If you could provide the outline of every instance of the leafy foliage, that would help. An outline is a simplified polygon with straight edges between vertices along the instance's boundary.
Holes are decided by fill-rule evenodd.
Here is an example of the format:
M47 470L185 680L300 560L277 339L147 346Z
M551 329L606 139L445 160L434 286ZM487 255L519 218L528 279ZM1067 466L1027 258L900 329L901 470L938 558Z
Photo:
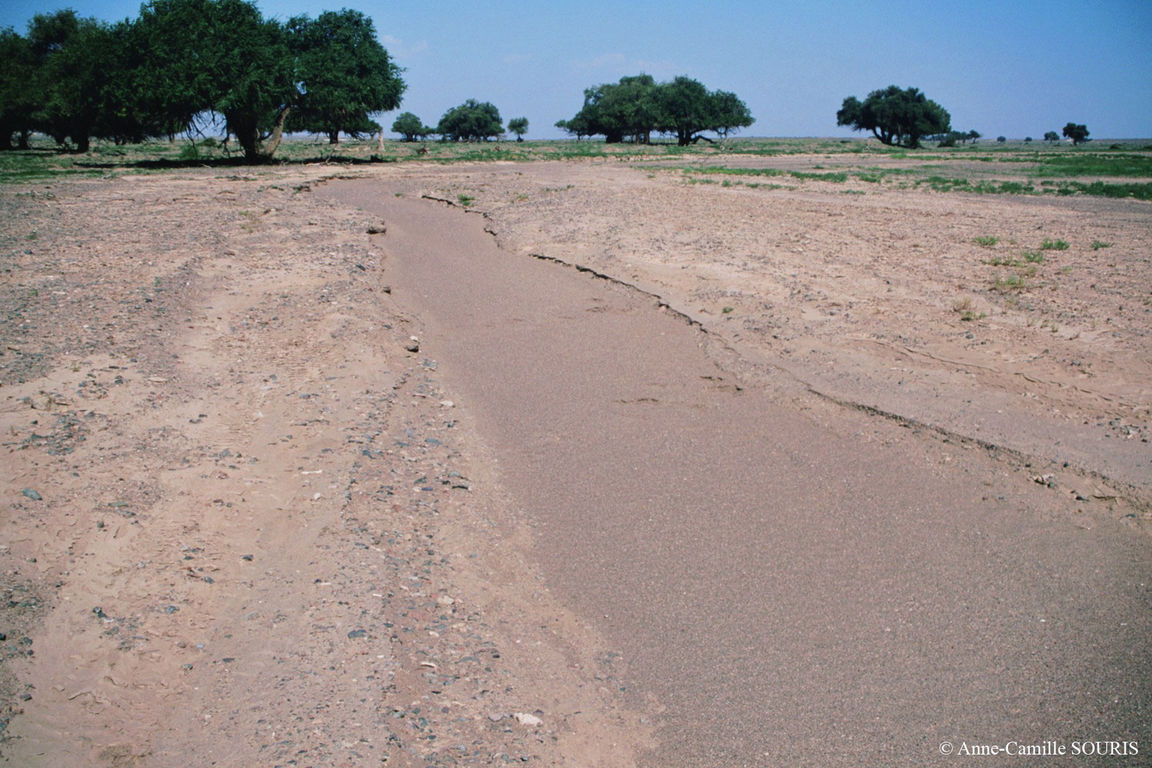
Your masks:
M1082 124L1076 124L1069 121L1063 129L1062 133L1064 137L1071 139L1076 146L1089 141L1089 132L1086 126Z
M398 116L391 126L391 130L402 135L405 141L414 141L422 139L435 132L434 128L424 125L420 118L413 113L409 112L404 112Z
M150 111L166 116L173 123L189 125L197 114L208 109L224 116L229 132L235 135L247 159L256 160L276 149L265 150L261 142L273 131L282 127L296 92L293 68L283 27L274 21L265 21L255 6L243 0L154 0L141 8L140 22L149 55L142 72Z
M33 113L36 107L35 89L31 84L35 70L32 51L28 40L9 28L0 30L0 59L5 63L0 69L0 149L11 149L13 136L17 136L20 148L27 148L30 133L34 130Z
M488 102L481 103L469 98L465 103L450 109L442 116L436 131L446 139L454 141L485 141L491 138L500 136L503 132L502 119L496 107Z
M529 122L526 117L519 117L508 120L508 131L516 135L518 141L522 141L524 134L526 134L528 130Z
M6 65L0 75L0 149L10 147L14 136L25 145L31 131L43 131L63 146L69 141L79 151L87 151L91 136L125 143L192 130L205 114L218 114L251 162L273 154L290 115L295 112L292 128L328 133L331 140L341 131L352 134L378 131L368 113L398 108L405 85L377 38L370 19L354 10L322 14L315 22L301 16L285 24L265 18L250 0L151 0L142 6L138 19L109 26L67 10L34 17L25 39L11 30L0 30L0 50Z
M405 86L399 75L400 69L392 63L387 52L378 41L372 20L359 11L345 9L339 12L323 12L315 21L302 16L291 19L287 25L288 47L296 63L296 80L299 91L288 125L290 129L328 134L331 144L337 143L340 132L355 136L378 131L380 127L370 119L369 113L390 111L399 107Z
M846 98L837 114L837 124L858 131L869 130L885 145L918 148L923 137L932 134L948 133L950 129L950 115L945 109L915 88L902 89L892 84L887 88L871 92L863 102L852 96Z
M699 140L705 131L713 131L724 137L739 128L750 126L754 121L746 106L734 93L720 91L710 92L698 81L681 75L669 83L658 83L648 74L620 78L617 84L602 84L585 90L584 106L572 119L559 121L556 125L578 137L604 135L607 143L617 143L627 139L639 143L649 143L653 131L676 136L678 145L685 146Z

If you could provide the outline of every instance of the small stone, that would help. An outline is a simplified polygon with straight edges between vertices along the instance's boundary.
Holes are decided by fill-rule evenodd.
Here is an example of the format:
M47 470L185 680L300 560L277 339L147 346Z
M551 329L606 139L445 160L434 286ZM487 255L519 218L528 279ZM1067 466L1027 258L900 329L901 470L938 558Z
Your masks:
M521 725L532 727L540 726L543 722L540 718L532 714L526 713L514 713L514 716Z
M24 488L21 493L26 497L34 501L38 501L42 500L42 496L36 490L29 488Z
M420 348L419 338L412 336L408 344L404 347L406 351L414 353L419 352Z
M350 639L354 639L363 638L367 636L367 630L363 629L356 629L348 632L347 637Z

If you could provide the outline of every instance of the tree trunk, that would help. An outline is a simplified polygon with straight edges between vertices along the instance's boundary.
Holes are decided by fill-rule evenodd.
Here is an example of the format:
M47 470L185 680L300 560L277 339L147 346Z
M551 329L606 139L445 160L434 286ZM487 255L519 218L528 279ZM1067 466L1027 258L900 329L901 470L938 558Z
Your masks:
M328 132L329 141L330 145L337 145L339 142L339 130L334 130Z
M290 111L290 106L284 106L278 115L272 132L267 143L264 154L266 158L271 158L281 142L283 134L283 129Z

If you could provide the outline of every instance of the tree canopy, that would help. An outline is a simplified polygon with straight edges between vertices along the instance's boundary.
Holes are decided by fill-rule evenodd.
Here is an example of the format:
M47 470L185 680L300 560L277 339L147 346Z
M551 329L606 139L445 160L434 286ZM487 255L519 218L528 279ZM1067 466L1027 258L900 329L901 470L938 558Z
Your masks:
M328 134L330 143L337 144L340 131L354 136L377 131L380 127L369 118L370 113L390 111L399 107L405 84L399 77L400 69L392 63L387 52L378 41L372 20L359 11L345 9L339 12L324 12L313 21L304 16L291 18L287 25L289 48L295 60L298 93L295 107L288 124L291 129Z
M139 18L110 26L91 19L80 19L70 10L34 17L25 39L11 30L0 30L0 52L6 59L0 82L0 148L10 147L14 135L25 144L30 130L44 131L62 145L68 140L80 151L87 149L91 136L129 142L191 130L200 114L219 114L249 161L271 156L285 128L327 133L332 140L342 131L353 134L379 130L368 114L398 108L405 87L397 68L377 39L371 20L357 11L326 12L314 21L299 16L285 24L264 17L250 0L150 0L141 7Z
M870 130L884 145L919 148L921 138L933 134L946 134L950 132L950 115L945 109L915 88L901 89L893 84L885 89L871 91L863 102L853 96L845 98L841 108L837 113L837 125L848 126L857 131Z
M498 109L489 102L480 103L473 99L469 99L464 103L447 111L442 117L435 132L442 135L445 139L455 141L485 141L491 138L500 136L503 132L503 123Z
M523 136L528 132L529 122L526 117L511 118L508 123L508 131L516 135L518 141L523 141Z
M419 117L413 113L409 112L404 112L397 117L391 126L391 130L402 135L405 141L415 141L422 139L435 132L433 128L423 124Z
M1075 146L1089 141L1089 132L1086 125L1068 122L1062 131L1063 136L1072 140Z
M221 114L249 161L274 152L287 116L298 93L285 29L278 22L265 20L255 6L243 0L153 0L142 7L139 22L147 44L148 57L143 74L151 107L174 122L188 125L199 112L210 111ZM262 144L271 137L269 147Z
M585 90L583 107L572 119L556 122L558 127L578 137L603 135L609 144L629 140L648 144L654 131L676 136L678 144L685 145L699 140L704 132L709 131L725 136L739 128L750 126L754 121L746 106L735 94L721 91L710 92L698 81L681 75L668 83L657 83L649 74L622 77L618 83L598 85Z

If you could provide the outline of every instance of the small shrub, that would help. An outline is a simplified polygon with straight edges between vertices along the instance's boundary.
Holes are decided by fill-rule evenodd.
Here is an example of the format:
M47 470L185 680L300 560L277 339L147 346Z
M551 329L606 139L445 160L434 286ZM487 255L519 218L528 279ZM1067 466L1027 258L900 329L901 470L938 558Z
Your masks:
M458 201L462 206L467 207L471 205L475 202L475 198L469 195L462 193L458 195Z
M1098 250L1102 248L1106 248L1111 247L1112 243L1105 242L1098 240L1094 240L1091 245L1093 250Z
M1037 252L1025 252L1023 255L1025 261L1031 263L1042 263L1044 260L1044 254Z
M983 247L990 247L995 246L998 242L998 238L995 236L979 236L974 239L975 243Z
M1057 250L1061 251L1069 249L1069 243L1059 239L1054 241L1046 238L1042 243L1040 247L1041 250Z

